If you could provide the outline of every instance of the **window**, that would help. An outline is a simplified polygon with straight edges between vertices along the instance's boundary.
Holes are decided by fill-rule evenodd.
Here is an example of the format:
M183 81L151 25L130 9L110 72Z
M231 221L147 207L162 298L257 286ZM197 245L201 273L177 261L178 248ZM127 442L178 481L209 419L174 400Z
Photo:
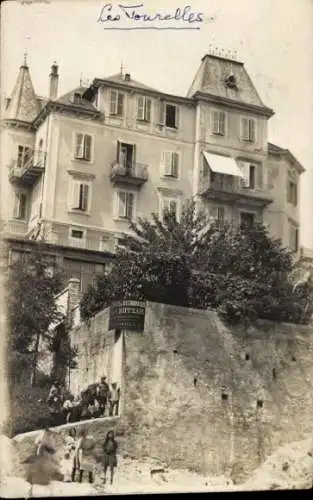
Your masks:
M89 135L80 133L76 135L76 144L75 155L75 159L79 159L87 161L91 161L91 151L92 137Z
M212 113L211 118L212 122L211 123L212 133L215 135L220 135L224 137L225 133L226 113L223 111L213 110Z
M162 155L162 159L161 163L163 167L163 175L166 176L171 177L178 178L179 172L179 153L175 152L164 152Z
M213 218L217 220L219 226L221 229L224 225L225 221L225 207L223 206L212 206L211 211L211 215Z
M167 213L171 214L175 216L175 218L178 218L178 203L177 199L173 198L165 198L167 197L163 198L163 202L162 219L166 213Z
M27 211L27 197L25 193L21 192L16 192L15 195L14 216L14 218L19 219L26 219Z
M289 223L289 245L290 249L294 252L297 252L298 250L298 237L299 231L295 224L291 223Z
M118 193L118 216L121 218L125 218L130 220L133 219L134 215L134 193L129 192L125 191L121 191L119 192Z
M138 96L137 101L137 120L139 120L143 121L150 122L151 116L151 103L152 103L151 99L144 96Z
M124 94L120 92L113 90L111 90L110 110L110 114L113 115L122 116L124 111Z
M166 127L175 129L178 128L178 121L179 109L176 105L172 104L168 104L163 101L160 101L160 109L159 107L160 114L159 119L159 123L166 126Z
M135 154L135 146L136 145L132 144L125 143L118 141L117 144L117 163L122 166L126 168L126 170L131 170L134 164Z
M78 181L73 181L72 192L71 209L86 212L89 210L90 198L90 185L86 183Z
M70 237L76 239L84 239L84 232L83 230L71 229L70 233Z
M240 216L240 220L241 226L252 227L255 221L255 214L253 213L245 212L241 212Z
M293 206L297 206L297 185L296 183L289 180L288 179L287 188L287 199L288 203L292 204Z
M27 146L19 145L18 148L18 152L17 167L21 168L24 167L29 160L31 156L31 148Z
M255 142L256 138L256 122L254 119L246 118L242 118L241 121L241 140L249 142Z
M243 175L243 186L251 189L262 188L263 180L263 172L262 168L263 168L261 164L252 164L248 162L240 162Z

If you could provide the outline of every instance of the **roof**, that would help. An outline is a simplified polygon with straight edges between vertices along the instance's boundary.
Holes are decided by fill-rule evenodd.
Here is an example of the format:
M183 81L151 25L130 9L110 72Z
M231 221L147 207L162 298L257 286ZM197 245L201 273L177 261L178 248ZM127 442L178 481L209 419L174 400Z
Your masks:
M28 66L24 63L20 68L14 89L10 98L8 104L5 114L5 118L9 120L15 120L23 122L30 123L36 118L41 108L40 102L38 100L32 83Z
M83 109L94 111L98 109L90 102L82 97L81 101L82 102L74 102L74 94L79 94L83 97L84 92L89 88L81 86L74 89L58 98L55 102L61 104L73 106Z
M187 94L188 97L192 97L198 92L215 96L216 97L227 98L240 103L266 108L259 96L245 68L243 63L229 59L213 55L205 55L202 59L201 63L190 88ZM231 75L238 89L228 87L224 81Z
M270 142L268 142L268 153L269 155L280 156L286 157L287 161L288 161L294 165L300 173L304 173L305 169L292 153L287 149L282 148L279 146Z
M103 82L114 83L125 85L129 87L156 92L160 93L159 92L159 90L155 89L133 79L125 80L125 75L120 73L114 75L112 75L108 77L97 79L103 81Z

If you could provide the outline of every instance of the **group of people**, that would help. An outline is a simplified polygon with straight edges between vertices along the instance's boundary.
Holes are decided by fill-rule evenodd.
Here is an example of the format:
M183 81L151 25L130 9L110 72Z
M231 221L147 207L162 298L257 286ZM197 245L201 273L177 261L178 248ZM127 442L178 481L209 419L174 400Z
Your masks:
M87 473L90 484L94 482L97 463L95 453L96 442L94 438L88 435L87 431L83 427L77 435L75 428L70 429L63 443L63 456L60 465L56 459L57 446L54 432L47 428L37 436L35 443L35 451L23 462L28 465L26 478L31 485L36 484L49 484L50 480L60 480L66 482L73 482L77 481L82 482ZM102 462L104 474L104 482L106 482L108 468L110 471L110 482L113 483L114 472L117 465L117 442L116 442L114 433L111 429L107 434L102 446Z
M99 383L91 384L83 391L75 397L71 394L64 394L58 382L54 382L51 388L47 399L47 403L50 413L50 420L51 426L60 425L64 423L76 422L82 420L107 416L117 416L119 413L120 389L116 383L112 383L110 387L106 380L106 376L102 376Z
M94 450L96 443L93 437L88 435L85 429L81 429L77 437L75 428L71 428L65 440L64 455L61 465L61 470L64 477L64 481L69 482L75 482L77 472L79 482L82 482L86 473L88 477L90 483L94 482L96 460L95 461ZM113 483L114 471L117 466L117 444L113 431L109 431L106 436L105 440L102 445L102 462L104 473L104 482L106 482L107 470L110 469L110 482Z

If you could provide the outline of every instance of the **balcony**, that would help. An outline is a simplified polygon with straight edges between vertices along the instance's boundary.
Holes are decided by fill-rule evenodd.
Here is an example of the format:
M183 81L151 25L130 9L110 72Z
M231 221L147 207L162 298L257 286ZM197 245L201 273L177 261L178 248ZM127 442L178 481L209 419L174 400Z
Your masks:
M125 186L129 186L136 187L140 188L148 179L148 166L140 163L134 163L127 165L123 165L122 163L114 162L111 167L110 179L113 185L119 184Z
M113 237L105 237L99 234L99 237L93 237L87 236L80 239L71 237L67 235L61 234L55 231L50 231L46 236L45 241L50 244L77 249L86 250L90 251L114 253L115 251L115 241Z
M235 203L236 205L247 206L245 205L264 206L270 204L273 200L265 188L253 188L245 186L243 179L228 175L218 177L216 176L212 178L210 175L205 175L200 179L199 188L199 194L209 200L218 201L228 203Z
M16 184L20 186L27 187L32 187L44 171L45 167L46 154L40 150L38 151L33 151L28 159L24 161L22 165L19 165L18 161L14 161L13 165L11 165L9 172L9 179L11 183Z

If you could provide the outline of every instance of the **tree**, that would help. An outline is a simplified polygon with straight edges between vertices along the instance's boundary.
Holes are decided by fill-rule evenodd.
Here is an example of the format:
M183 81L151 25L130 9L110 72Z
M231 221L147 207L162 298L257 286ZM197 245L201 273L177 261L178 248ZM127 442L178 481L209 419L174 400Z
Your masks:
M251 227L225 224L221 227L204 213L196 211L195 204L191 201L184 206L179 221L167 211L162 222L154 213L151 220L141 219L130 225L134 236L125 236L118 251L111 271L99 279L95 287L88 290L81 302L82 319L87 320L100 309L108 305L114 300L128 299L147 300L203 309L210 308L216 310L222 318L232 323L252 321L259 317L280 321L308 322L312 311L312 285L308 284L295 290L292 277L293 257L290 251L282 247L280 241L271 239L265 227L260 224L255 224Z
M14 364L9 367L12 371L18 370L19 363L22 367L22 359L31 359L31 374L32 384L35 385L38 359L38 352L41 338L49 337L48 328L51 324L61 320L63 316L58 310L55 300L55 296L62 288L62 274L51 257L45 256L40 245L36 245L30 253L21 254L20 258L10 266L9 275L7 306L7 312L9 328L8 349L10 358Z

